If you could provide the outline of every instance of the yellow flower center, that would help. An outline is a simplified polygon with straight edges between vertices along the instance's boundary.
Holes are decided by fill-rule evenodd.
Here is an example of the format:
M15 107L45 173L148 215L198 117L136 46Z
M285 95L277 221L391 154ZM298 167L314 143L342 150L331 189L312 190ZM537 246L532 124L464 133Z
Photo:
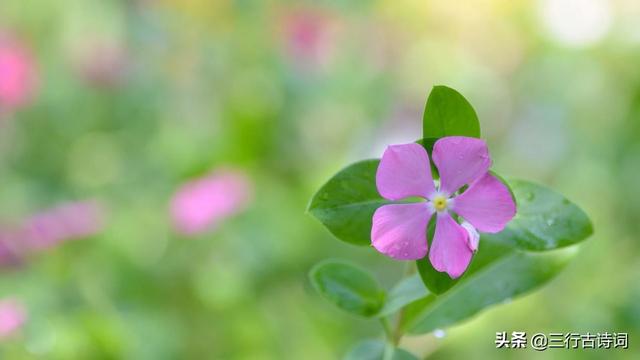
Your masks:
M447 198L443 196L439 195L432 199L433 207L434 205L435 210L439 212L445 210L447 207Z

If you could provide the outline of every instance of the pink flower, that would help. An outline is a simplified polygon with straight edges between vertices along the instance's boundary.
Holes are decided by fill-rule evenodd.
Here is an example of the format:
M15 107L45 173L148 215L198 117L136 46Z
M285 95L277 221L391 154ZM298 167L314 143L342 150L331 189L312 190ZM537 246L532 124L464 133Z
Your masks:
M93 42L80 47L74 55L74 68L81 78L89 84L101 88L108 89L115 88L121 85L126 81L130 64L128 53L122 45L114 42L92 39Z
M34 61L30 52L21 44L16 40L0 33L0 110L5 109L14 109L23 106L30 101L34 94L36 86L36 74Z
M2 299L0 302L0 339L3 339L13 334L23 325L26 320L26 311L21 303L13 299Z
M97 201L80 201L61 204L55 207L29 217L21 227L19 234L30 250L34 250L48 248L55 246L64 241L83 238L97 234L104 227L104 212L102 207Z
M248 178L240 170L216 170L205 177L193 180L181 186L173 198L171 204L171 213L174 225L177 231L186 235L194 235L202 233L215 227L223 220L242 211L250 202L252 190L252 186Z
M22 261L22 254L21 250L18 246L14 232L4 228L0 228L0 268L7 267L13 267L19 265Z
M424 258L427 254L427 226L435 213L435 232L431 243L430 262L436 270L448 273L450 277L456 278L463 274L478 246L479 236L478 231L492 233L500 232L516 214L516 206L508 188L499 180L488 172L491 162L486 144L483 140L458 136L441 138L434 145L432 157L440 176L439 186L434 183L428 153L420 144L409 144L389 146L385 151L379 165L376 176L377 189L384 198L395 202L413 197L422 198L417 202L391 204L380 207L373 215L372 244L379 252L398 260L414 260ZM464 219L460 225L455 218Z
M68 202L35 214L14 225L0 226L0 268L9 268L21 265L31 254L54 247L66 241L84 238L97 234L103 229L105 215L103 206L95 200L85 200L87 201Z
M283 29L287 50L292 59L300 66L304 68L311 67L321 67L329 63L335 52L338 25L337 21L333 18L329 14L316 9L300 9L292 11L286 15L282 21L284 29Z

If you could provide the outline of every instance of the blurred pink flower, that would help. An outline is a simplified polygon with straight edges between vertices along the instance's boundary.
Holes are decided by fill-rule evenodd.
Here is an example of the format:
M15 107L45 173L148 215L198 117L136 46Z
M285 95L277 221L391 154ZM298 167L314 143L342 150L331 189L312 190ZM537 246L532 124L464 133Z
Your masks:
M24 259L33 253L53 247L65 241L83 238L94 235L101 231L104 225L104 211L102 206L94 200L68 202L28 217L18 224L0 226L0 267L15 267L21 265Z
M36 89L37 79L35 60L24 44L20 42L15 38L0 32L0 110L12 110L26 105L33 97Z
M0 340L8 337L20 329L25 322L27 317L25 307L15 299L8 298L0 300Z
M104 227L104 212L102 207L97 201L91 200L83 201L65 203L32 216L26 219L21 229L20 234L29 249L34 250L52 247L64 241L83 238L97 234Z
M74 68L81 78L89 84L101 88L113 88L122 84L126 79L129 66L129 57L125 48L121 45L117 43L105 41L99 41L80 47L74 55L73 64Z
M0 267L11 267L16 266L20 264L22 259L22 250L18 247L18 243L16 240L15 232L9 230L5 228L0 228Z
M298 65L305 67L312 66L310 67L325 66L331 59L335 52L337 23L327 14L321 11L312 9L297 9L286 15L283 22L284 26L283 32L288 53Z
M221 221L242 211L250 203L252 196L252 185L249 178L242 171L227 169L219 169L204 177L187 182L178 189L171 202L171 214L174 226L177 231L186 235L196 235L216 227Z

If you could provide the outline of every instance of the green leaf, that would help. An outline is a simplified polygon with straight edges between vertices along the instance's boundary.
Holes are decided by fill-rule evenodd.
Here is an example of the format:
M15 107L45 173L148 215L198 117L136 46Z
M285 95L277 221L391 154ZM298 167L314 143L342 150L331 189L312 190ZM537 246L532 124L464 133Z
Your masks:
M585 239L593 233L593 228L590 220L582 210L563 196L543 186L523 180L511 180L509 182L517 203L517 212L514 218L503 231L497 234L487 234L486 237L513 244L522 249L534 251L545 251L572 245Z
M468 270L449 291L439 296L431 295L411 304L406 307L404 320L402 324L403 329L415 334L426 333L438 328L449 326L472 316L491 305L507 301L532 290L546 283L558 274L576 252L576 248L569 248L560 250L538 253L522 251L490 238L482 238L480 242L480 247Z
M428 153L430 157L431 158L434 145L438 138L423 138L418 140L415 142L423 146Z
M422 281L429 290L430 291L435 294L442 294L451 288L460 279L452 279L446 272L439 272L433 268L428 256L416 261L417 268Z
M392 289L389 293L383 308L376 316L379 317L384 317L392 314L406 305L423 298L430 294L422 281L419 275L415 273L415 275L405 278Z
M309 275L311 282L315 288L322 296L342 309L351 313L367 317L375 315L382 308L385 298L385 292L374 278L367 271L348 263L335 260L327 260L318 264L311 270Z
M332 234L342 241L358 245L369 245L373 214L378 207L389 202L381 197L377 191L375 177L379 160L365 160L351 165L340 171L327 182L312 198L308 208L309 212L326 226Z
M380 340L364 340L352 348L343 359L346 360L382 360L383 358L386 344ZM395 360L417 360L417 357L405 350L399 348L395 348L392 359Z
M445 86L434 86L429 96L427 101L423 118L423 138L439 138L449 136L457 136L480 137L480 127L477 115L470 103L457 91Z

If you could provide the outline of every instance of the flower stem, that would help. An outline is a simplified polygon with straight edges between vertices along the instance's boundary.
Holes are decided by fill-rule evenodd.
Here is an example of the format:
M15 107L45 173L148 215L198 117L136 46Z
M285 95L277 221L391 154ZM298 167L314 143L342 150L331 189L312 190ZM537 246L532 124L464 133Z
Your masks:
M383 360L392 360L395 347L393 340L394 338L394 332L389 321L388 317L384 317L380 319L380 321L382 326L386 337L385 346L383 356Z
M381 324L383 328L387 339L390 340L393 338L393 331L391 327L391 325L387 317L384 317L380 319Z
M393 356L395 351L395 346L390 342L386 342L383 355L383 360L393 360Z
M403 335L403 333L401 327L402 322L404 317L404 309L401 309L399 313L395 328L393 332L392 341L394 345L394 346L398 346Z

